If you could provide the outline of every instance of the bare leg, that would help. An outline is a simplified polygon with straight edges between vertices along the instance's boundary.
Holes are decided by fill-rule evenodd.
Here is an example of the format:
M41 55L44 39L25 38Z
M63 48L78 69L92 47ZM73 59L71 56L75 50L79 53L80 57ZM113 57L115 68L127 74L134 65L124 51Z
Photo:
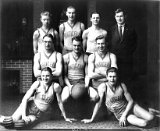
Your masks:
M22 117L22 105L20 104L19 106L13 114L12 117L14 122L21 119Z
M127 117L127 121L131 124L136 126L145 127L147 125L147 121L143 119L139 118L136 116L132 114L131 114Z
M99 100L99 96L98 93L94 88L90 87L89 88L89 92L90 100L95 102Z
M141 118L147 121L149 121L153 120L154 117L153 114L152 114L143 108L141 107L137 104L135 104L133 108L133 112L136 116Z
M70 87L66 86L65 86L62 91L61 96L63 104L65 102L66 102L70 95L69 90L68 88Z

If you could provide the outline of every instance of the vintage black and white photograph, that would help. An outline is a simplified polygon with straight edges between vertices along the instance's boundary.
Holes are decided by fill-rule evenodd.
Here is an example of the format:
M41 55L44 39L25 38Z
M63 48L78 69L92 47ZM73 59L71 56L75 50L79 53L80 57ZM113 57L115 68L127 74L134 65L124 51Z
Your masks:
M57 130L61 131L65 130L72 131L107 131L111 130L116 131L160 131L160 61L159 57L160 49L160 0L60 0L1 0L0 3L0 97L0 130Z

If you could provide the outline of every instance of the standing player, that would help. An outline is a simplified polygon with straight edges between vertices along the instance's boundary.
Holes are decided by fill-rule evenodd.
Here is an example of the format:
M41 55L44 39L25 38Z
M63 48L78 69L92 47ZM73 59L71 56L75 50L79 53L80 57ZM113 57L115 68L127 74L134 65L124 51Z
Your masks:
M83 31L84 31L85 28L83 23L76 21L76 9L72 6L70 6L67 8L66 15L68 18L68 20L60 25L59 27L60 43L62 49L63 54L65 54L71 51L72 51L72 47L73 43L72 42L72 38L76 36L81 36Z
M59 80L57 79L61 76L62 72L62 57L61 53L57 52L54 47L55 45L56 38L54 37L50 34L46 34L43 38L43 45L44 50L41 52L35 54L34 59L34 65L33 67L34 75L37 79L38 78L41 76L41 69L43 69L45 67L50 67L52 70L52 74L54 78L54 80Z
M83 45L84 51L88 53L89 54L96 52L97 48L96 47L96 37L100 35L102 35L106 37L107 33L107 31L99 27L100 20L100 16L97 12L93 12L95 13L92 13L90 20L92 24L91 27L90 27L84 31L82 36L83 40Z
M64 102L71 96L72 86L78 83L82 83L86 85L84 86L89 89L89 92L91 92L90 97L92 101L96 101L98 99L98 95L96 91L93 88L89 87L87 86L89 86L87 74L88 61L88 57L82 50L82 38L78 36L73 38L73 51L68 53L63 56L64 60L65 74L65 82L66 86L63 88L62 95L62 101Z
M42 24L42 26L35 31L33 35L33 50L35 55L38 51L39 52L43 51L43 37L47 34L52 34L54 38L55 36L56 40L56 44L55 47L57 47L59 42L59 39L58 32L52 28L51 27L51 14L47 11L43 11L45 12L42 12L40 16L41 16L40 20Z

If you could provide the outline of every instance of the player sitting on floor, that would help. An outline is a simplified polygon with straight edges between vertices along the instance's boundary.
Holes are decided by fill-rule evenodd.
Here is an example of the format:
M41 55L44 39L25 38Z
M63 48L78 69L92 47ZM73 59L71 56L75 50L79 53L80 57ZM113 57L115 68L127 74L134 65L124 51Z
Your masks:
M150 108L150 110L148 111L144 109L135 102L133 100L130 94L127 90L127 88L125 84L118 81L118 72L117 68L113 67L112 67L108 69L106 73L107 82L103 83L98 87L100 99L98 103L96 103L91 119L86 119L82 120L82 122L87 123L89 123L93 121L102 103L103 97L105 97L105 104L110 111L114 113L115 117L118 119L120 127L121 126L126 126L128 122L129 123L136 126L145 127L148 123L149 121L153 120L155 114L153 113L159 113L160 115L160 112Z
M24 96L20 105L17 109L13 114L12 116L0 116L0 124L6 127L15 127L19 128L32 123L39 119L45 112L47 112L50 107L52 100L53 102L54 96L55 95L56 95L59 106L60 109L65 120L65 121L72 122L72 119L67 118L65 112L61 98L60 94L61 92L61 88L59 84L51 81L53 77L51 68L47 67L46 67L42 69L41 77L41 81L35 81L27 92Z

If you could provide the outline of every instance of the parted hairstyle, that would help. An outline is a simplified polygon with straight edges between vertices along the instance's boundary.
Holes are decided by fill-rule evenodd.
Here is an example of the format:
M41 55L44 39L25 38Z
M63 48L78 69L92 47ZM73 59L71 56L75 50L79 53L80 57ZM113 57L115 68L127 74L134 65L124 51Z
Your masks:
M46 37L52 38L51 39L53 43L53 45L56 41L56 38L52 36L54 35L51 34L47 34L42 38L44 39Z
M111 67L107 69L106 74L107 75L109 74L107 73L114 72L118 75L117 76L119 75L118 70L116 67Z
M45 16L49 16L51 19L52 14L51 13L47 11L43 11L42 13L41 11L40 17Z
M98 14L100 18L100 14L97 12L92 12L90 16L91 18L93 14Z
M83 41L82 37L78 35L78 36L73 37L72 40L72 41L76 40L74 41L82 42Z
M104 35L101 35L97 36L95 40L97 41L97 40L101 39L105 39L106 41L106 37Z
M76 10L74 6L68 6L66 9L66 13L68 9L74 9L76 13Z
M115 15L120 12L123 12L123 15L126 16L126 12L120 8L119 8L115 10Z
M48 71L51 75L52 73L52 71L50 67L45 67L40 71Z

